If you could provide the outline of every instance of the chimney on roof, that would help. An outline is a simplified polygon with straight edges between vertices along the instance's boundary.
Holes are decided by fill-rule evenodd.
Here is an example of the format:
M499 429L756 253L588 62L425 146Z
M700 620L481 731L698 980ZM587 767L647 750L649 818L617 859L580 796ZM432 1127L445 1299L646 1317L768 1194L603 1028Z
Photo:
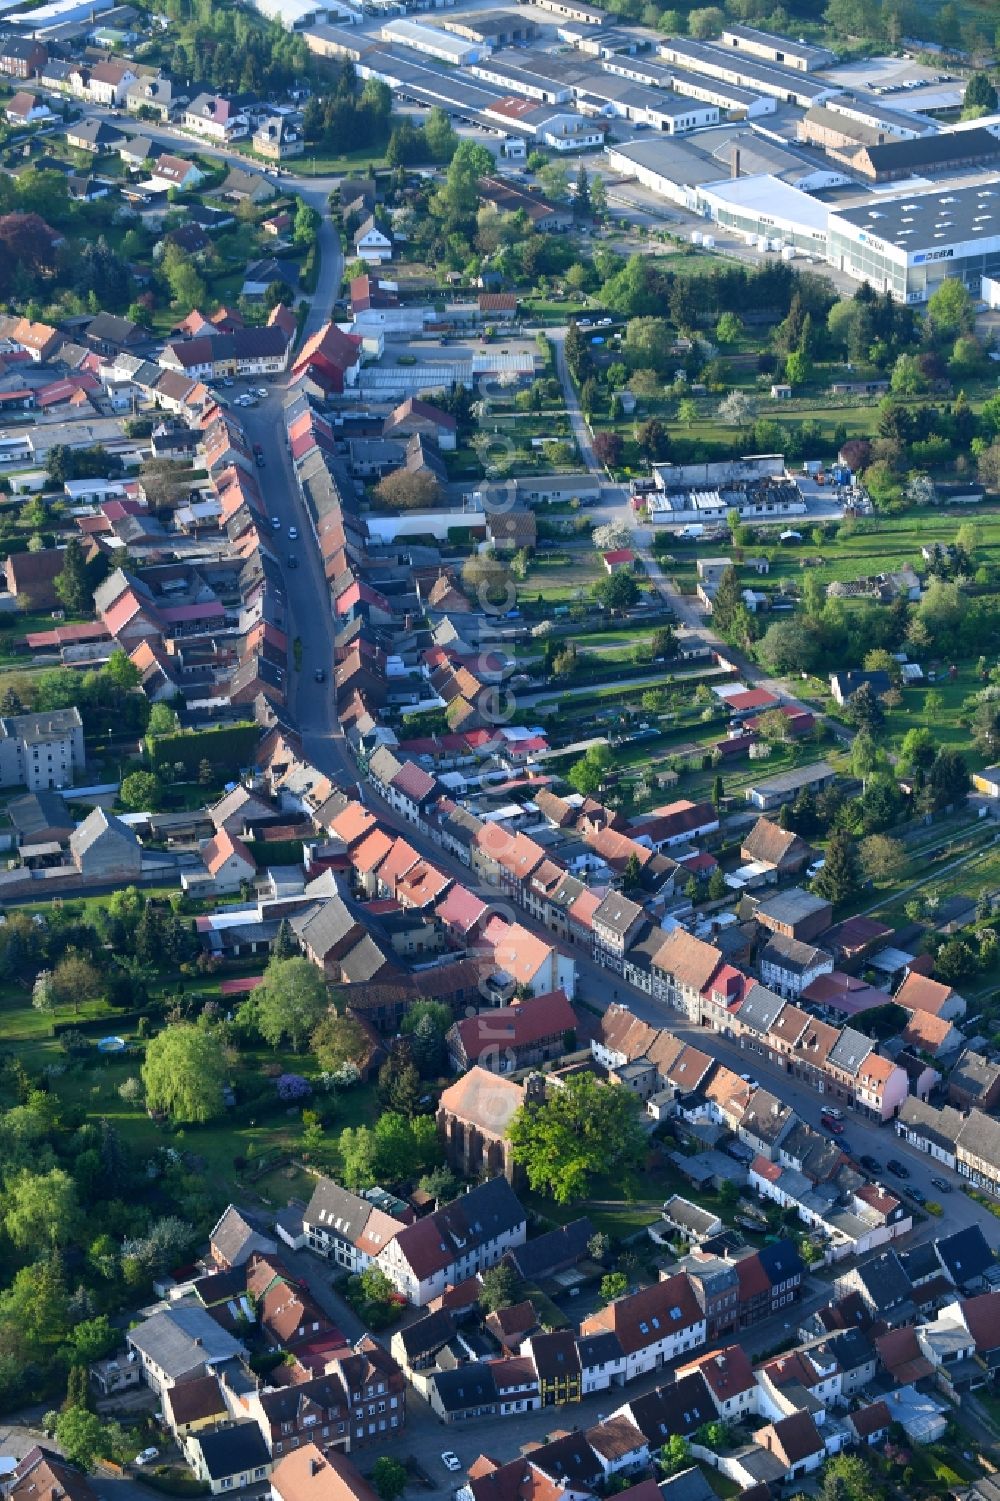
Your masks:
M316 1457L311 1457L310 1462L310 1475L315 1475L319 1473L323 1467L323 1459Z

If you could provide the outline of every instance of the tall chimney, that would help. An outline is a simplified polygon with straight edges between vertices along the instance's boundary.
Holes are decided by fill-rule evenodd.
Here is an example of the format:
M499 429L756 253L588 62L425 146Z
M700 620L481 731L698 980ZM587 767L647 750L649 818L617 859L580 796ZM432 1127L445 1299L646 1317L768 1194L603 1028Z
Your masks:
M740 148L736 147L733 152L731 176L733 181L737 179L741 176L741 155Z

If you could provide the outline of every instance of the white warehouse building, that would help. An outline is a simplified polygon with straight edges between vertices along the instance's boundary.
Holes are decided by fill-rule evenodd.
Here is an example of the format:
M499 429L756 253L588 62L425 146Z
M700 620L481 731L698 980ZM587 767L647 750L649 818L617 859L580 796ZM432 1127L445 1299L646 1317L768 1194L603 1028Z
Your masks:
M829 210L827 257L830 264L858 281L868 280L875 289L889 292L897 301L923 303L945 279L957 278L964 282L974 296L979 296L982 279L1000 276L1000 182L901 194L852 207Z
M399 45L427 56L458 66L473 64L490 55L491 48L483 41L475 42L454 34L411 19L400 17L386 22L381 28L380 36L383 41Z
M769 249L778 250L787 245L823 261L827 255L829 207L801 189L768 175L758 175L703 186L697 194L703 213L721 226L738 231L749 240L767 240Z

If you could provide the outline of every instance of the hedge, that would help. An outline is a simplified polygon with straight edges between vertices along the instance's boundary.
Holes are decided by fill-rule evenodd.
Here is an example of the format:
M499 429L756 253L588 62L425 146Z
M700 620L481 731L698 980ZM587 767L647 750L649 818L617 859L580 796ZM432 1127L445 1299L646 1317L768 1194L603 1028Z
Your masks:
M179 732L146 740L147 752L154 770L161 771L181 762L186 772L197 774L202 761L207 760L213 768L227 772L233 778L241 767L252 762L260 737L260 728L256 723L241 722L237 724L197 731Z
M298 865L302 862L303 849L301 841L276 841L252 840L247 842L251 854L259 867L282 865Z
M154 1472L144 1468L135 1470L133 1479L160 1493L182 1497L198 1497L210 1495L210 1488L207 1482L162 1468Z
M111 1010L102 1017L77 1020L54 1021L51 1025L51 1037L56 1038L67 1032L76 1031L87 1037L92 1036L101 1037L115 1035L121 1035L123 1031L134 1031L141 1017L154 1015L153 1007L145 1010L131 1010L121 1011ZM110 1054L111 1057L121 1057L121 1054Z

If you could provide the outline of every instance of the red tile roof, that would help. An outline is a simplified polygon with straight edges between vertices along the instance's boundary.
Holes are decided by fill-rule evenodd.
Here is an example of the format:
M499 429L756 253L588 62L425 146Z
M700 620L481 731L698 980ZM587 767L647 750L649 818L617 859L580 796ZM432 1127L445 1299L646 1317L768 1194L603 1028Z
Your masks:
M456 1028L464 1052L470 1063L475 1062L491 1049L519 1049L576 1028L576 1016L563 990L557 990L498 1009L493 1009L458 1022Z

